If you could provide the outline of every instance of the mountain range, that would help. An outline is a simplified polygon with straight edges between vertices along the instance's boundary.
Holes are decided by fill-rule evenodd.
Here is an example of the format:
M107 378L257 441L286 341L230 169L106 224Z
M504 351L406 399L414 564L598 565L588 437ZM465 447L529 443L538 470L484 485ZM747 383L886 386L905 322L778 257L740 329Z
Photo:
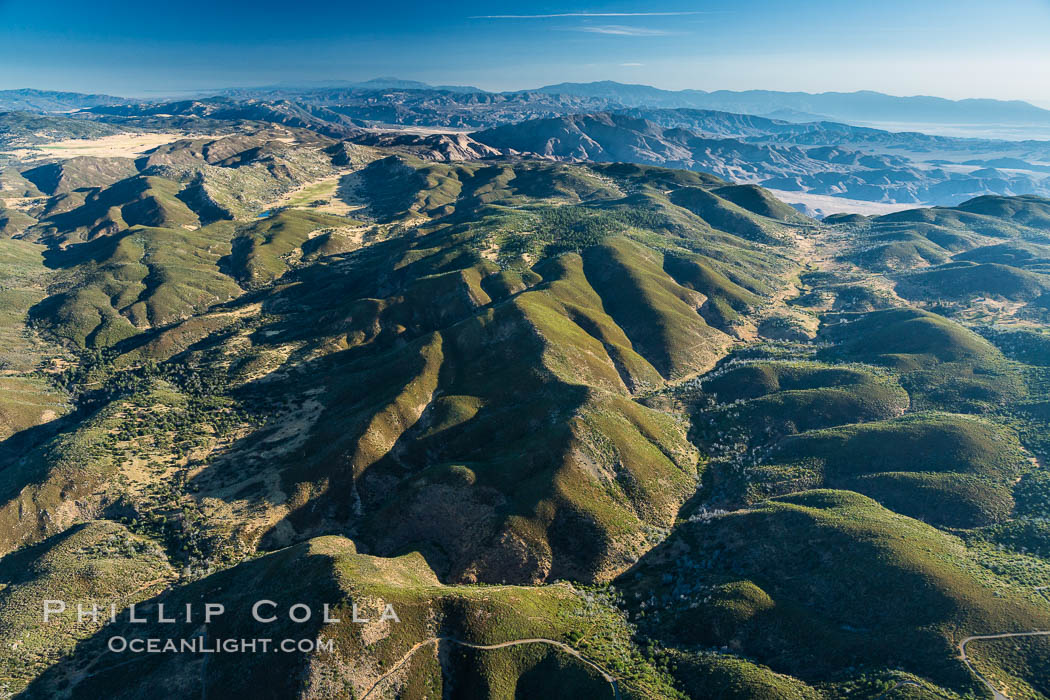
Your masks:
M126 99L107 95L52 91L31 89L17 89L13 90L0 90L0 111L20 111L40 113L63 112L69 112L96 106L119 104L127 101Z
M583 96L610 101L626 107L698 108L746 114L769 115L797 113L809 122L813 116L850 123L888 122L943 124L1046 124L1050 119L1050 111L1020 100L1008 101L985 99L948 100L943 98L923 96L901 97L871 91L811 93L762 90L733 91L723 90L708 92L697 90L668 91L644 85L627 85L610 81L588 83L564 83L537 88L536 92Z
M353 138L362 143L392 142L381 134L400 127L462 131L477 124L485 127L455 147L448 143L427 157L470 158L516 153L530 153L563 160L623 161L687 168L777 189L811 213L820 209L807 203L821 197L888 204L951 205L982 194L1017 195L1050 193L1050 142L970 139L890 131L826 121L800 123L745 114L686 108L636 107L610 111L584 111L594 103L593 98L542 93L503 95L410 89L396 85L385 91L347 87L290 91L281 89L276 99L245 95L144 104L107 104L80 111L63 122L60 117L12 112L0 117L0 137L9 147L65 133L73 139L92 130L161 131L172 128L216 134L250 124L267 124L306 129L335 138ZM49 120L50 129L37 128L27 141L27 125ZM403 132L400 142L407 147L414 137ZM820 199L822 208L837 209Z
M797 124L723 113L688 110L642 110L626 114L602 113L533 120L477 132L471 138L493 147L570 160L619 161L664 165L709 172L740 182L751 182L782 190L878 202L954 204L981 194L1050 194L1046 165L1050 157L1050 143L991 144L912 134L898 134L831 123ZM972 158L990 148L995 155L1018 154L1004 169L985 166L985 161ZM962 148L967 167L946 157ZM942 158L930 158L931 151Z
M426 92L432 100L456 95L453 101L490 102L494 100L529 103L542 94L558 101L572 100L586 102L586 112L635 107L689 108L778 117L794 121L834 120L849 123L870 123L875 122L924 124L1050 125L1050 111L1019 100L966 99L956 100L925 96L899 97L871 91L811 93L764 90L731 91L673 90L607 81L584 83L561 83L527 90L492 92L470 86L432 85L424 82L387 77L361 81L319 81L249 88L230 88L217 94L238 98L285 99L322 104L346 100L349 94L388 91L415 93L414 97L422 98ZM90 95L24 89L0 91L0 110L61 111L134 101L105 95Z

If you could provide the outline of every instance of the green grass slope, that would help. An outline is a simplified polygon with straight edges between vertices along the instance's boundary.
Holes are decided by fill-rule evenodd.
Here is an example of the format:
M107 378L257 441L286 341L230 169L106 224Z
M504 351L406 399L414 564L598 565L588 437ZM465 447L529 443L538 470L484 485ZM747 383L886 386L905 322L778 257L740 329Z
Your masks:
M762 188L754 185L729 185L712 190L714 194L756 214L772 219L785 222L801 224L813 224L812 220L801 214L789 205L781 201Z
M853 490L868 495L893 511L936 524L958 527L975 527L1005 520L1013 510L1012 488L1027 463L1013 435L990 423L969 417L919 414L900 419L805 433L777 445L765 459L771 466L763 469L772 473L791 466L815 472L817 481L829 487Z
M138 330L169 324L240 294L240 286L220 270L220 261L231 252L230 232L227 224L221 223L199 229L136 227L50 253L47 264L55 269L64 291L54 294L35 306L30 313L36 324L80 347L106 347L135 334Z
M279 276L289 269L289 256L301 249L304 244L324 229L345 228L353 226L356 222L340 217L292 209L282 211L240 228L232 243L233 247L230 264L233 276L246 288L266 284Z
M846 368L802 362L754 362L739 364L728 364L705 377L701 387L710 404L703 405L704 411L694 417L694 429L698 438L709 444L730 432L752 446L799 432L851 423L885 419L901 415L909 406L909 397L896 381L866 369Z
M349 220L291 208L248 223L219 221L199 228L131 226L80 243L57 236L45 258L55 277L49 297L36 303L31 314L35 327L103 359L91 407L17 469L5 470L4 512L26 514L11 526L8 547L36 541L83 517L94 517L119 492L145 510L136 482L114 490L129 473L156 480L161 446L153 442L147 458L128 445L107 448L99 437L111 429L137 445L142 427L127 415L123 397L143 381L142 361L159 360L164 379L199 390L215 363L231 376L206 380L238 391L236 401L270 409L277 423L297 401L310 409L284 426L249 424L229 443L207 437L230 419L217 408L188 408L177 393L160 400L179 404L171 420L190 420L200 441L218 444L222 459L195 461L183 488L208 494L215 509L265 509L268 519L243 531L247 546L279 547L337 527L386 557L419 550L444 580L537 582L565 578L603 582L626 568L645 550L652 532L668 527L696 487L698 456L682 419L642 404L637 397L712 367L732 341L728 332L759 311L779 286L778 275L795 267L785 246L769 247L718 228L673 203L649 180L693 186L703 177L647 167L604 175L586 166L517 162L429 164L402 158L365 167L362 188L380 168L408 169L409 197L373 201L362 216L377 219L389 200L404 208L360 232L367 246L325 253L308 245L314 232L353 225ZM88 203L55 216L79 215L98 198L117 197L122 188L175 191L177 181L153 177L128 179L88 196ZM238 549L229 525L209 523L218 550ZM81 504L56 522L47 518L57 501L72 497ZM231 303L243 291L235 279L257 291ZM440 198L453 181L455 199ZM190 459L180 447L179 468Z
M79 156L72 158L38 166L22 171L22 177L34 184L41 192L51 195L70 192L77 189L106 187L120 180L134 176L138 173L133 160L124 158L106 158L90 156Z
M1012 221L1030 227L1046 230L1050 229L1050 200L1032 195L1026 195L1011 197L989 195L972 199L959 205L957 209L970 213Z
M150 176L135 176L115 183L103 189L89 193L83 205L43 219L35 230L41 239L66 243L90 240L100 235L116 233L136 225L152 227L198 227L199 217L176 196L182 188L180 184L165 178Z
M26 328L26 322L31 308L46 297L46 290L53 278L44 263L44 247L19 240L0 240L0 441L19 432L50 421L69 411L68 398L39 373L52 359L64 357L61 350L47 343Z
M34 218L16 209L11 209L0 207L0 238L11 238L19 236L37 221Z
M765 222L755 216L745 208L708 190L687 187L676 190L670 195L672 202L690 211L719 229L733 232L747 239L770 243L777 241L781 232L777 224L771 220Z
M163 603L167 610L183 610L188 602L198 608L198 620L165 625L153 623L130 625L125 615L89 638L25 690L26 698L140 698L154 693L159 682L171 693L184 696L217 692L278 698L301 693L309 697L422 697L451 691L492 698L515 698L523 694L565 698L613 696L611 685L590 666L560 647L546 643L477 650L441 640L441 655L435 654L437 637L483 646L530 639L546 639L569 646L586 635L581 651L591 663L618 672L622 698L672 697L667 678L633 652L628 630L617 611L564 585L539 588L501 587L459 587L442 585L417 554L387 560L358 553L348 539L327 536L266 556L167 592L139 606L141 614ZM123 660L100 652L112 634L133 638L191 638L207 629L208 639L268 638L331 642L332 651L255 654L215 654L204 664L202 654L129 654ZM270 624L255 623L249 611L260 595L277 603L278 619ZM314 608L310 621L296 625L287 618L288 606L295 601ZM201 600L222 603L227 612L201 627ZM323 624L323 605L338 622ZM387 605L400 621L380 618ZM134 664L135 673L129 677L125 663ZM355 623L352 605L357 607L359 621Z
M902 382L908 390L914 407L967 412L982 412L1017 401L1026 392L1017 372L1005 363L1001 352L984 338L949 319L919 309L900 308L876 311L865 314L839 314L822 326L820 338L832 344L817 353L820 358L868 362L890 367L902 373Z
M917 309L888 309L855 316L843 316L838 323L827 325L823 332L825 337L837 345L826 354L834 354L860 360L873 361L894 366L912 366L940 362L969 362L981 366L990 366L999 360L1001 356L994 346L962 326L940 316Z
M844 680L855 674L903 669L958 694L979 693L979 685L960 660L955 645L968 635L997 631L1023 631L1050 625L1050 611L1026 596L1013 591L970 556L961 541L921 522L890 512L864 496L842 491L809 491L765 502L748 510L686 524L621 580L644 635L668 647L727 646L778 671L811 682Z
M89 637L100 629L108 618L111 604L122 610L129 604L149 598L173 578L174 574L163 553L154 543L130 533L125 527L111 522L95 521L74 527L35 546L24 549L0 560L0 637L3 641L0 653L4 687L7 692L19 691L33 678L65 657L74 650L78 641ZM68 601L69 614L52 616L46 624L43 619L44 600ZM77 602L89 613L97 604L100 618L78 621L76 611Z
M928 270L905 278L897 286L898 293L910 299L936 299L966 301L979 297L987 297L1017 301L1031 301L1045 294L1050 288L1050 277L1014 267L997 263L972 263L958 262Z

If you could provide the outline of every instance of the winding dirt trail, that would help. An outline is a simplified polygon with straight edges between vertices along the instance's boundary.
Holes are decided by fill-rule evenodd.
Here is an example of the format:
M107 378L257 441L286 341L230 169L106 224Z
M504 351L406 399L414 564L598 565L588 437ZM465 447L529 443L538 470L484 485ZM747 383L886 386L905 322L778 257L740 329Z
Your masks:
M966 645L972 641L989 640L1020 637L1041 636L1050 636L1050 631L1030 631L1026 632L1005 633L982 635L975 635L964 638L958 646L962 660L966 665L982 682L992 692L994 700L1010 700L1010 698L999 690L974 667L966 653Z
M417 651L432 644L438 644L445 642L479 650L491 650L528 644L545 644L553 646L577 659L598 672L612 687L614 700L620 700L621 696L616 678L600 665L584 656L576 649L562 642L544 638L526 638L488 645L476 644L449 637L433 637L418 643L411 648L394 667L378 679L366 693L362 696L362 700L366 700L390 677L404 666Z

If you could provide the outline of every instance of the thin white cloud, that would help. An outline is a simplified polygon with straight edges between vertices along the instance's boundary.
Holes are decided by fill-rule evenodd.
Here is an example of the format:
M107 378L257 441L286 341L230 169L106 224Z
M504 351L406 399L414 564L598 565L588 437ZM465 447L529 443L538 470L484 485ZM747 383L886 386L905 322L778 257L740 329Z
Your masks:
M569 31L576 31L609 35L628 36L665 36L672 33L664 30L619 25L585 25L583 26L568 28Z
M670 11L666 12L632 12L610 13L573 12L548 14L494 15L472 16L468 19L536 19L559 18L574 18L578 17L591 18L634 17L662 17L696 15L705 13L698 11Z
M645 65L643 63L633 62L631 62L619 63L620 67L641 67Z

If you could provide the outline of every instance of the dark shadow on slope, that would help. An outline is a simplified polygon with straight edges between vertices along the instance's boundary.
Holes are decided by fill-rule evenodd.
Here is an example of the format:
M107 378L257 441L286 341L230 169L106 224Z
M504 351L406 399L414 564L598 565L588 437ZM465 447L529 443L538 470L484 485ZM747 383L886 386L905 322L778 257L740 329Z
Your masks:
M177 646L184 639L214 645L221 640L271 638L276 645L282 638L315 640L322 628L323 606L340 604L344 598L329 557L309 553L306 545L299 545L165 592L136 606L136 616L146 618L146 623L129 623L127 610L88 639L79 643L73 653L41 674L19 696L29 699L54 697L60 689L74 700L104 698L123 700L155 698L160 686L167 697L231 697L239 695L277 700L293 696L301 689L300 674L307 660L305 653L196 653L189 651L176 653L114 652L108 646L111 638L175 640ZM252 607L256 600L274 600L276 608L264 607L261 612L277 614L277 621L267 624L252 619ZM287 614L291 605L301 603L311 607L311 619L304 623L292 623ZM204 603L224 604L225 612L204 625ZM164 604L164 616L176 618L176 623L158 623L159 604ZM191 605L191 622L185 622L186 605Z

